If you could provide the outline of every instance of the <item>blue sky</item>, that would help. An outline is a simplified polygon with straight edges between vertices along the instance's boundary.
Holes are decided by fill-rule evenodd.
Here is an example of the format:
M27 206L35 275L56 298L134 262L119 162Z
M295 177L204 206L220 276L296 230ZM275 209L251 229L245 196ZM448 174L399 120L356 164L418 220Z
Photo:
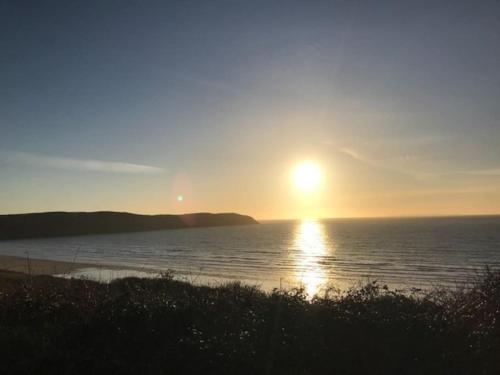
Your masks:
M371 216L500 213L500 4L496 1L434 1L430 2L370 1L43 1L0 1L0 213L58 210L118 210L150 213L205 211L240 211L262 218L300 217L306 209L320 216ZM325 177L321 192L304 203L293 194L288 176L290 168L303 158L316 160L322 167ZM181 194L186 197L181 203L175 198Z

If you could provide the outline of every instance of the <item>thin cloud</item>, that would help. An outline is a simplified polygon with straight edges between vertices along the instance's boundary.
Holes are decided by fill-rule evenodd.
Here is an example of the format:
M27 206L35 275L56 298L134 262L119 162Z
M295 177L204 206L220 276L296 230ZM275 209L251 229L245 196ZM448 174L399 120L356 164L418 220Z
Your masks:
M163 173L164 169L158 167L139 164L107 161L88 159L80 159L59 157L19 152L8 152L4 153L8 161L35 166L62 169L101 172L137 174L156 174Z
M399 197L408 197L427 196L431 196L464 195L470 194L489 193L498 191L495 187L489 187L480 186L476 187L452 188L444 188L412 190L399 191L395 190L373 194L365 194L361 196L371 198L379 198L384 197L388 198Z
M495 168L493 169L485 169L479 170L467 171L466 174L474 175L493 176L500 176L500 168Z
M359 160L357 161L369 162L363 157L362 157L360 153L349 148L343 147L342 148L338 148L338 152L339 151L345 154L346 154L354 159Z
M374 162L370 160L359 152L350 148L345 147L341 147L336 149L338 150L338 151L346 155L355 160L372 167L386 169L383 165Z
M413 179L419 179L426 178L429 174L419 173L411 171L392 168L387 167L381 163L375 162L371 160L367 157L362 154L358 151L348 147L338 147L334 146L338 152L339 152L362 164L377 170L379 171L383 171L392 173L396 173L402 176L409 177Z

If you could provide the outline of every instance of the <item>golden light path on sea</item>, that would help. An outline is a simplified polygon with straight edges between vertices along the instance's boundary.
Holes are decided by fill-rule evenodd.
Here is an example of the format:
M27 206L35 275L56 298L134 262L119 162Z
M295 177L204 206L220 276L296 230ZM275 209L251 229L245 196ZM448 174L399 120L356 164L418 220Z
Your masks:
M295 265L296 269L295 278L301 287L303 287L308 296L311 297L318 293L327 281L327 273L325 267L321 261L329 252L329 243L328 238L325 232L324 224L319 221L313 220L304 220L297 225L295 232L293 248L296 250L295 259Z

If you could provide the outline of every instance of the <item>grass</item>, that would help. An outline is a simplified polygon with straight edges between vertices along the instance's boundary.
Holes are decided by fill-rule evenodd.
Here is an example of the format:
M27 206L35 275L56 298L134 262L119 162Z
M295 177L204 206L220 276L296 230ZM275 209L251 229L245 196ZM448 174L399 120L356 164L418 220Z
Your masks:
M105 284L82 280L68 280L49 277L24 277L20 274L0 273L0 374L327 374L500 374L500 274L486 270L484 276L468 288L461 290L436 289L430 292L398 293L375 283L341 293L334 290L309 302L302 290L263 292L256 288L236 283L218 287L197 286L174 280L168 274L159 279L126 278Z

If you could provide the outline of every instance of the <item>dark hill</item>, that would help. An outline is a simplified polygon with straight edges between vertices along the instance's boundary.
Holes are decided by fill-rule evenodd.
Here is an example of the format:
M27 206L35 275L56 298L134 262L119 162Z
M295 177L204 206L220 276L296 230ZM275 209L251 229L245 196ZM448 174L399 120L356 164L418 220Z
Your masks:
M49 212L47 213L37 213L6 215L0 215L0 240L51 237L92 234L145 231L183 228L192 227L199 227L258 224L252 217L233 213L222 213L218 214L204 213L198 213L179 215L141 215L128 213L108 212L93 212L89 213L79 212L72 213L68 212Z

